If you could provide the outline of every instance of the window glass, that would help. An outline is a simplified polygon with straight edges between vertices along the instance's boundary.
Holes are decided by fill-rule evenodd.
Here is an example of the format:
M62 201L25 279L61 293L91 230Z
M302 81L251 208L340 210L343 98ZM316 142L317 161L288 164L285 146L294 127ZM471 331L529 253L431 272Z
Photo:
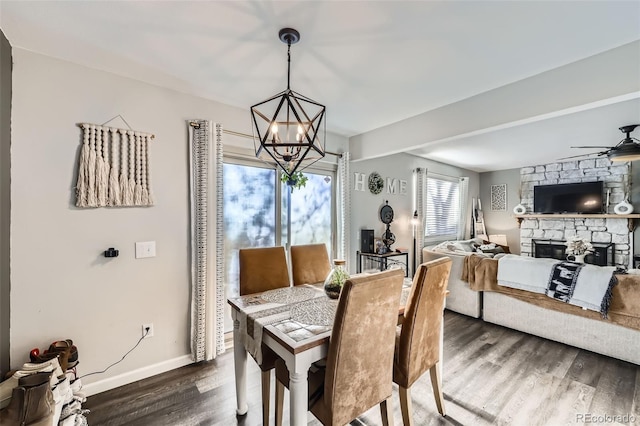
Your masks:
M328 252L331 253L332 243L332 225L333 221L332 208L332 197L333 177L328 174L318 174L305 171L304 175L309 179L304 187L291 190L285 183L282 187L282 240L285 244L288 240L288 224L287 220L289 211L288 207L290 199L291 224L291 238L290 245L295 245L319 243L326 243Z
M225 298L239 296L239 263L238 256L240 248L274 246L276 242L276 170L251 166L225 163L223 169L224 204L223 209L224 231L224 244ZM225 332L233 330L229 307L225 303Z

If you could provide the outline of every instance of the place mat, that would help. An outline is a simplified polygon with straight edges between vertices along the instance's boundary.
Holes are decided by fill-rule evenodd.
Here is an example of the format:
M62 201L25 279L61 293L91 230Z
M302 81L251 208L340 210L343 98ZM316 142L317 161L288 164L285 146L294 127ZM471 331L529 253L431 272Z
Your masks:
M285 287L283 288L275 289L264 292L259 296L264 300L274 303L283 304L290 304L305 301L313 298L317 296L317 291L311 288L305 287Z
M334 319L338 303L338 299L331 299L324 297L306 301L293 306L292 307L290 313L292 320L305 324L323 326L332 326Z

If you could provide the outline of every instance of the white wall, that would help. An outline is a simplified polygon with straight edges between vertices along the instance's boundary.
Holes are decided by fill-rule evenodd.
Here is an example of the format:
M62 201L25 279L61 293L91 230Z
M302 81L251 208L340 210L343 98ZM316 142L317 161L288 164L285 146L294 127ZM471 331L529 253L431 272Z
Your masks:
M469 176L469 203L472 197L478 197L479 183L478 173L406 154L395 154L388 157L352 162L350 166L352 203L351 212L351 252L348 265L350 272L356 272L356 253L360 248L360 229L374 229L376 238L380 238L387 227L379 220L379 209L385 204L386 199L394 210L394 220L391 225L391 231L396 235L396 242L391 249L401 247L409 249L409 265L412 265L412 252L413 242L411 220L415 208L413 200L414 188L412 171L416 168L425 168L430 172L456 177ZM389 194L386 185L382 193L375 195L370 192L365 183L365 191L354 191L354 173L364 173L367 179L372 172L377 172L385 179L390 178L403 179L407 181L407 195Z
M12 127L11 296L11 367L18 367L28 359L28 351L35 347L45 348L55 339L72 338L79 349L80 374L101 370L118 359L137 342L143 323L154 323L155 336L145 341L122 362L104 374L87 377L83 382L95 391L105 389L189 362L189 224L187 119L202 118L222 123L224 128L251 134L248 110L236 108L22 50L16 48L14 55ZM156 134L151 146L151 162L156 205L148 208L118 208L78 209L74 207L74 191L81 134L77 122L102 123L120 113L134 129ZM157 257L136 260L134 256L134 242L156 240ZM328 149L341 151L347 142L341 138L329 135ZM119 258L107 259L101 254L110 246L120 250ZM252 147L251 140L236 139L232 143ZM121 128L123 123L116 121L113 125Z
M601 53L462 100L350 138L352 158L356 160L376 157L391 152L403 152L433 142L455 139L471 133L483 132L512 123L579 106L637 92L640 88L638 73L640 65L640 41L632 42ZM389 150L389 141L393 141L393 151ZM551 89L555 96L547 95Z
M520 169L511 169L499 171L482 173L479 175L480 183L480 196L485 222L485 226L488 234L502 234L506 235L508 244L512 253L516 254L520 254L520 231L517 221L513 216L513 208L520 203L519 189L520 187ZM507 184L507 211L495 211L491 210L491 185L498 185L501 184Z

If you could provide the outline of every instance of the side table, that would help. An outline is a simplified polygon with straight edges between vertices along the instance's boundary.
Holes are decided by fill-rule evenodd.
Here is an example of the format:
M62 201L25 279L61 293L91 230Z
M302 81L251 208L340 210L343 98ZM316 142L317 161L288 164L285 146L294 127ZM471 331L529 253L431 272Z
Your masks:
M369 253L363 253L357 250L357 273L362 272L363 259L368 265L374 264L376 269L382 271L386 270L393 265L401 265L405 271L405 277L409 277L408 264L408 252L391 252L383 254Z

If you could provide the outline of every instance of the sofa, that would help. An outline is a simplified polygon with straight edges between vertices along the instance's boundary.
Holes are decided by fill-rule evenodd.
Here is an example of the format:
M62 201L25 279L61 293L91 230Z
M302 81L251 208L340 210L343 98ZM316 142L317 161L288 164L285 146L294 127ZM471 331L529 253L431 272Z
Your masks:
M603 320L599 313L583 310L546 297L519 290L508 289L498 285L496 276L499 265L497 260L472 257L468 257L464 276L469 282L461 281L468 286L455 286L478 294L482 307L482 320L577 347L640 365L640 276L630 274L617 276L618 284L614 287L608 320Z
M482 317L482 292L479 292L471 290L468 283L462 280L462 275L465 257L474 253L478 254L477 249L485 244L483 240L479 238L473 239L441 243L435 246L424 248L422 253L424 262L444 257L449 257L452 261L450 277L448 287L449 294L446 299L446 309L469 316L476 318ZM483 253L482 256L493 257L499 253ZM493 250L489 247L487 251Z

